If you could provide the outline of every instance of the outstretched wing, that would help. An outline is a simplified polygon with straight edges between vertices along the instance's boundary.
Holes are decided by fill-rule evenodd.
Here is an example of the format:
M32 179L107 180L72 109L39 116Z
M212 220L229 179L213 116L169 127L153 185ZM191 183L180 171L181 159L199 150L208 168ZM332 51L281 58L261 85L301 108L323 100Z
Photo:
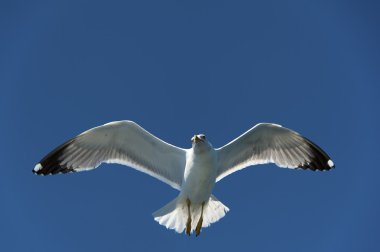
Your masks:
M131 121L119 121L109 123L86 131L58 147L40 161L33 170L34 173L42 175L72 172L94 169L102 163L116 163L126 165L148 174L168 184L179 190L182 182L186 158L186 150L177 147L169 144L152 135L137 124Z
M252 165L258 164L273 163L281 167L292 168L298 168L316 170L329 170L334 167L334 163L326 153L322 149L312 142L299 134L291 130L275 124L261 123L255 126L242 135L226 145L218 149L218 173L216 181L220 180L226 176L236 171Z

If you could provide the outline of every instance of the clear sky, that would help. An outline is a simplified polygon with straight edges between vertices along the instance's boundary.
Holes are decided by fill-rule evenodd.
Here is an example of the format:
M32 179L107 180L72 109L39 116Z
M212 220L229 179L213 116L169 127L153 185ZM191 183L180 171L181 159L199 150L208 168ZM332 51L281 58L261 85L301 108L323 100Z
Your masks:
M208 249L215 251L379 251L380 216L379 149L379 98L380 64L379 1L282 1L0 1L0 111L1 115L0 236L0 251L200 251ZM45 177L32 175L31 169L44 155L63 142L87 129L107 122L124 119L132 120L165 141L184 148L191 147L190 138L196 133L205 133L216 148L222 146L259 122L274 122L298 131L321 146L334 160L337 169L329 172L318 172L284 169L271 165L254 166L229 176L216 185L214 193L230 210L227 216L203 231L200 237L179 235L155 222L150 214L177 196L177 191L153 178L121 165L104 165L94 171Z

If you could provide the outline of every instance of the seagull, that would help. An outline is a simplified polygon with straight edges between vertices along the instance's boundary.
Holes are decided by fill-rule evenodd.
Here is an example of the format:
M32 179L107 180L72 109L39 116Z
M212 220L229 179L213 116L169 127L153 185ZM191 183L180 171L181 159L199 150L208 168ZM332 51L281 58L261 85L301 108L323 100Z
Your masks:
M298 133L277 124L267 123L259 123L237 138L220 148L214 148L204 134L196 134L191 139L192 145L191 149L183 149L167 143L153 135L132 121L115 121L88 130L62 144L47 155L34 167L33 174L44 175L84 171L94 169L103 163L115 163L125 165L150 175L166 183L181 192L176 198L160 209L153 213L154 219L160 224L179 233L185 231L188 236L195 231L196 236L200 235L201 230L225 216L229 209L212 194L212 190L217 182L234 172L253 165L270 163L274 163L280 167L325 171L334 168L334 163L322 149L312 142Z

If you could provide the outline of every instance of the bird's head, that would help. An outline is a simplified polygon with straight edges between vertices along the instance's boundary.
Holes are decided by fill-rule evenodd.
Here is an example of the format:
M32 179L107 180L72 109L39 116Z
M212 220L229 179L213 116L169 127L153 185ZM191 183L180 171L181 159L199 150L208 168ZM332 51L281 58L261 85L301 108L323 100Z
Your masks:
M196 148L202 147L200 148L205 147L211 147L211 145L204 134L196 134L198 135L194 135L191 139L193 148L194 147L198 147Z
M191 139L192 143L195 144L199 142L203 142L206 141L206 136L203 134L197 134L199 135L194 135Z

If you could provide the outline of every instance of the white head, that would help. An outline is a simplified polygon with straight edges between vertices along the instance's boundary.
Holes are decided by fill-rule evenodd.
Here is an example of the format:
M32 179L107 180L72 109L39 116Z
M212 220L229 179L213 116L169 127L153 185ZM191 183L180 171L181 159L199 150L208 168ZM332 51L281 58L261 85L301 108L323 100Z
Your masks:
M195 148L200 150L205 149L212 148L212 147L211 143L207 140L205 135L203 134L197 134L199 135L195 135L191 138L192 144L193 149L196 149Z

